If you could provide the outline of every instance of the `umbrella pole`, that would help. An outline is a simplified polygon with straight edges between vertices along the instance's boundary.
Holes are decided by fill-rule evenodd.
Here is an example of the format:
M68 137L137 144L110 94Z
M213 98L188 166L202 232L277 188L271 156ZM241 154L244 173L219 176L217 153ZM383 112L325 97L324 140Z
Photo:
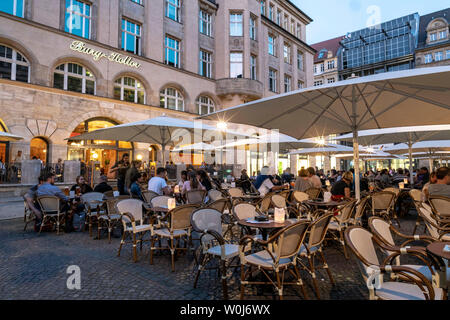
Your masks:
M165 164L165 151L166 145L164 144L162 144L162 165L164 168Z
M356 89L354 85L352 88L352 114L353 126L352 130L353 132L353 150L354 166L355 180L354 178L355 194L356 198L359 202L360 198L360 192L359 159L359 150L358 135L357 124L356 103L357 105L356 96Z
M408 143L409 153L409 163L410 177L410 181L411 187L414 183L413 172L412 155L412 144L411 139Z

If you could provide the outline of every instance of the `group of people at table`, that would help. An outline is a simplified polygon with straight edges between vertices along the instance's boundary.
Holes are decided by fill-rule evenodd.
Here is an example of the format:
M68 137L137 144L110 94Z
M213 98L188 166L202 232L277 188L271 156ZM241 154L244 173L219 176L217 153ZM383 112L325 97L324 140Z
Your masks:
M121 160L110 171L118 171L118 190L121 195L125 194L144 201L142 191L147 189L160 195L175 196L181 202L185 199L186 193L192 190L209 190L213 189L214 182L206 171L202 169L196 171L191 169L187 171L182 171L180 180L173 188L168 182L166 168L161 167L156 170L156 175L146 182L144 176L139 172L137 164L128 163L129 156L125 154ZM91 192L98 192L102 193L114 190L108 183L107 176L101 176L100 181L93 190L82 175L76 178L76 184L71 187L70 191L76 195L72 197L55 185L55 174L51 172L46 172L43 176L39 177L39 183L31 188L24 197L30 208L36 215L35 228L39 229L42 218L41 210L37 202L37 198L43 196L56 196L62 200L61 211L66 213L66 232L74 231L71 222L73 214L84 210L84 206L80 200L80 195ZM270 192L281 190L288 190L304 192L312 188L323 188L323 181L316 173L314 168L300 169L294 184L294 177L287 169L281 177L269 173L269 167L264 166L255 179L249 179L246 170L242 170L238 185L246 191L257 190L261 198ZM450 197L450 168L443 167L427 176L423 168L415 175L418 183L414 186L422 189L424 200L430 195L439 195ZM326 183L331 193L333 200L351 199L355 172L349 171L337 174L335 170L326 177L330 183ZM372 172L372 179L391 183L407 177L403 175L403 170L399 169L392 178L387 170L382 170L376 177ZM385 178L386 174L389 180Z

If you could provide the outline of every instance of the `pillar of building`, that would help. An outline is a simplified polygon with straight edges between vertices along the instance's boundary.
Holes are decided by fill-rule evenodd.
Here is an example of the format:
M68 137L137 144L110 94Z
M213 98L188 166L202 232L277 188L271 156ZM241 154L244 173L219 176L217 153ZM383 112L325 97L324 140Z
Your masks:
M327 156L324 156L323 159L324 159L323 162L323 169L325 174L329 171L331 170L331 157Z
M315 168L316 166L316 157L314 156L308 156L308 163L309 167L311 167Z

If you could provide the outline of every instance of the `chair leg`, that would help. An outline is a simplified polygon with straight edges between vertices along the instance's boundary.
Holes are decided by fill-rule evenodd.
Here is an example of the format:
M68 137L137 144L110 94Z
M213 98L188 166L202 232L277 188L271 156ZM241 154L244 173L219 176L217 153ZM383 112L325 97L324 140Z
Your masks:
M58 214L56 217L56 223L57 235L59 235L60 227L59 228L60 224L60 219Z
M226 262L225 260L221 260L222 274L222 284L223 298L224 300L228 300L228 296L227 281L227 275Z
M347 260L349 259L345 242L343 232L341 229L339 232L340 237L340 241L343 247L344 255Z
M101 228L101 224L100 219L97 219L97 240L100 240Z
M319 250L322 262L323 262L323 268L327 270L326 271L329 277L330 281L333 284L331 285L335 285L334 279L332 275L328 265L325 259L324 253L323 252L321 248Z
M171 238L170 243L171 259L171 264L172 272L176 271L175 270L175 265L174 267L175 261L175 255L174 240L175 239Z
M136 262L137 262L137 248L136 235L137 234L133 233L133 261Z
M245 265L241 264L241 276L240 293L240 300L243 300L244 298L244 294L245 288L244 289L245 276Z
M415 226L413 230L413 233L411 234L415 235L417 230L420 225L419 215L416 221Z
M120 253L123 245L124 244L124 240L126 235L126 231L124 231L122 235L122 236L118 252L118 257L120 257Z
M111 239L112 225L110 220L108 223L108 239L109 243L111 243Z
M280 278L279 271L275 271L277 280L277 287L280 301L281 300L283 300L283 289L282 284Z
M308 300L309 298L307 294L305 286L300 276L299 270L298 269L296 265L294 265L294 269L297 277L297 281L298 281L305 299L307 299Z
M196 275L196 276L194 280L194 286L192 287L196 288L200 274L202 270L207 259L207 255L205 254L201 257L200 261Z
M155 242L155 241L154 237L151 237L150 246L151 246L150 249L150 264L153 265L153 252L155 248L154 246Z
M40 235L43 227L47 219L47 217L45 216L43 216L41 224L38 235Z
M89 213L89 236L92 237L92 217Z
M320 301L320 295L317 280L315 271L314 258L313 256L308 256L308 259L310 267L310 273L313 281L313 285L315 290L316 296Z

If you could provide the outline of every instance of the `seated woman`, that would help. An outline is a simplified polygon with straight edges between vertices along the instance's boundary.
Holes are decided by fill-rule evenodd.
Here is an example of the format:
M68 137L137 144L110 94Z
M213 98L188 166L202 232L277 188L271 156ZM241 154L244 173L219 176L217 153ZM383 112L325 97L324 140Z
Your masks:
M307 190L311 188L313 188L313 184L310 179L308 171L305 169L301 169L299 172L299 174L295 183L294 190L295 191L305 192Z
M71 187L70 191L74 191L76 192L78 186L80 189L80 193L83 194L91 192L93 192L93 191L92 187L87 184L86 183L85 178L82 176L78 176L76 179L76 184Z
M338 181L333 185L331 190L332 196L332 200L349 199L351 198L351 188L353 181L353 176L352 172L348 171L343 174L342 179Z
M197 178L197 174L193 171L189 171L188 174L188 180L184 182L183 187L181 191L182 196L185 198L187 192L193 190L206 190L206 189Z
M130 177L131 184L130 185L130 193L133 198L138 199L144 202L146 202L145 201L142 195L142 191L140 186L144 181L144 179L141 173L137 173Z
M206 172L207 171L202 170L198 170L197 173L197 177L200 183L205 187L206 191L208 191L212 189L212 185L210 180Z

